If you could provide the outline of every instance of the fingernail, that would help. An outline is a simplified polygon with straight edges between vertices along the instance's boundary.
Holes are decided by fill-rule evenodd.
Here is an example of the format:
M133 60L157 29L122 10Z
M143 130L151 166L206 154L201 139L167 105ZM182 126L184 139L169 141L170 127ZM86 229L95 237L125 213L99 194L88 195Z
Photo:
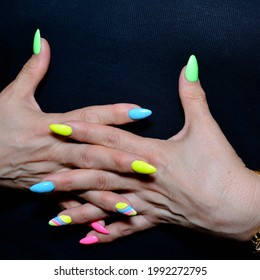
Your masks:
M132 162L132 167L133 171L134 171L141 174L152 174L156 172L156 168L153 166L152 165L140 160L134 160L136 161Z
M81 244L88 245L97 243L99 240L96 236L90 235L88 236L87 236L79 241Z
M50 220L49 223L50 226L61 226L70 224L72 221L71 217L67 215L62 215L58 216Z
M41 48L41 38L40 31L41 30L37 29L34 36L33 45L33 53L37 55L40 54Z
M37 193L47 193L52 192L55 188L54 184L52 182L48 181L44 182L42 182L34 185L30 187L30 191Z
M70 126L61 124L53 124L49 125L50 130L59 135L66 136L70 136L72 133L72 128Z
M129 118L131 118L133 120L140 120L145 118L151 115L152 113L152 111L148 109L140 108L133 108L135 109L131 109L128 113Z
M109 231L99 223L97 222L92 222L91 225L92 228L98 232L104 234L109 234Z
M115 206L117 212L118 212L125 215L129 216L133 216L137 215L137 213L133 207L128 205L127 203L123 202L118 202Z
M198 81L198 63L196 57L193 55L191 55L186 66L185 75L187 80L191 82L195 82Z

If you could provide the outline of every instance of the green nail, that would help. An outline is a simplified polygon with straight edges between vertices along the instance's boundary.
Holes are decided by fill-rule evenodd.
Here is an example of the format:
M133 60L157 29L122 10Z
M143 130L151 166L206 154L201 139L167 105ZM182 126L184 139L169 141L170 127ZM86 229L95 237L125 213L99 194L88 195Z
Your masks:
M191 82L195 82L198 81L198 63L196 57L193 55L191 55L186 66L186 68L185 75L187 80Z
M33 53L36 54L40 54L41 48L41 38L40 31L41 30L37 29L34 36L33 45Z

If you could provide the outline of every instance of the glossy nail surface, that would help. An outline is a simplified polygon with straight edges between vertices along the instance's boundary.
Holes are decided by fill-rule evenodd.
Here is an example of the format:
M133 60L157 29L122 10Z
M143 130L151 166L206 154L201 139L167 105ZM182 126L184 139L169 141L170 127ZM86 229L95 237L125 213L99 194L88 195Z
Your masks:
M124 202L118 202L115 206L117 212L118 212L125 215L129 216L133 216L137 215L137 213L133 207Z
M191 55L186 66L185 75L187 80L191 82L195 82L198 81L198 63L196 57L193 55Z
M97 222L92 222L91 225L92 228L98 232L104 234L109 234L109 231L99 223Z
M66 136L72 135L71 134L72 132L72 128L70 126L61 124L52 124L50 125L49 126L50 130L59 135Z
M99 240L96 236L90 235L88 236L87 236L79 241L81 244L88 245L98 243Z
M40 54L41 50L41 38L40 31L41 30L37 29L34 36L33 45L33 53L37 55Z
M70 224L72 221L71 217L67 215L61 215L59 216L58 216L54 218L49 221L49 225L54 226L61 226Z
M153 166L152 165L140 160L134 160L136 161L132 162L132 167L133 171L137 172L135 173L146 174L154 174L156 172L156 168Z
M152 113L152 111L148 109L140 108L133 108L135 109L131 109L128 113L129 118L131 118L133 120L140 120L145 118L151 115Z
M55 188L54 184L53 183L49 181L44 181L46 182L42 182L34 185L30 187L30 191L37 193L47 193L52 192Z

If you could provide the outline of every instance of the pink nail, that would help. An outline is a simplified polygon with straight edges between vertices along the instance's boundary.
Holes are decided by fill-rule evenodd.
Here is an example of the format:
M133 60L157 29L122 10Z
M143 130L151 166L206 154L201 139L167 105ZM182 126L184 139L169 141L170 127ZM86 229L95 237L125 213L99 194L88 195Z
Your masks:
M88 236L87 236L79 241L81 244L88 245L97 243L99 240L96 236L90 235Z
M109 230L108 230L99 223L97 222L92 222L91 225L91 227L97 231L98 232L104 234L109 234Z

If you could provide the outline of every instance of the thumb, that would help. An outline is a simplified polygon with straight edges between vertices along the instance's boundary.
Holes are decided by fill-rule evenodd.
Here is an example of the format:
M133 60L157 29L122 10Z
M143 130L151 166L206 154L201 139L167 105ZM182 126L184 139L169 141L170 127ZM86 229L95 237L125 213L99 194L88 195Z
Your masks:
M210 113L206 99L206 96L204 91L202 88L198 78L198 65L196 57L193 54L189 59L187 65L182 69L179 80L179 93L185 116L185 125L193 124L195 122L201 122L203 119L211 117L211 113Z
M48 69L50 61L50 48L48 43L45 39L41 39L39 30L37 30L35 34L34 41L34 53L24 66L14 81L14 85L17 90L15 91L19 96L23 97L32 97L39 83L42 79L46 73Z

